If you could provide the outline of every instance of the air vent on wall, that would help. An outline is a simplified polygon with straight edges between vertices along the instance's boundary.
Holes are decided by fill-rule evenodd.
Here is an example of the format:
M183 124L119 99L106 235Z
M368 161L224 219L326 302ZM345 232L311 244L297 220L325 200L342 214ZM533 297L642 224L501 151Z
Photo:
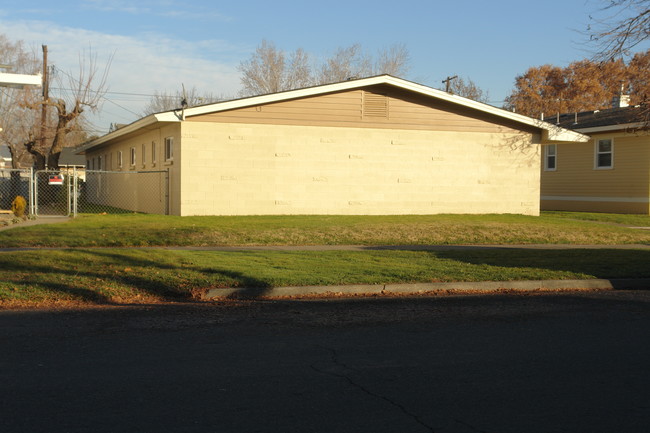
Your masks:
M387 119L389 112L389 106L388 99L387 95L368 92L363 92L363 116L371 118L383 118Z

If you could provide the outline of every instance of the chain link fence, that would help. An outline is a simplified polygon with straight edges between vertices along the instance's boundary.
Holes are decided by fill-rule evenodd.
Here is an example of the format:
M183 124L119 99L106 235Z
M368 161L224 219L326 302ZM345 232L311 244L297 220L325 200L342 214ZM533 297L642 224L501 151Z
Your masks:
M85 171L84 176L77 176L77 213L118 213L135 212L161 214L168 214L168 171L160 171L128 172L94 171Z
M130 213L134 212L162 214L168 214L169 176L168 171L122 172L99 171L71 168L57 171L43 170L38 171L5 169L0 169L0 213L11 213L11 203L19 194L25 198L29 206L29 214L37 216L75 216L79 213Z

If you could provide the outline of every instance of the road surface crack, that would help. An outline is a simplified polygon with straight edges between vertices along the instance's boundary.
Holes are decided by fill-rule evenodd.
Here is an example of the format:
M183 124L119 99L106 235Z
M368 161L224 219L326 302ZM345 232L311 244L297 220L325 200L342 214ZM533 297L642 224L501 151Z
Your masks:
M339 360L336 350L326 347L322 347L330 353L330 360L337 368L336 369L319 367L315 364L311 364L311 368L319 373L343 379L349 384L368 395L386 402L400 410L404 414L409 417L432 433L435 433L434 429L423 421L420 416L408 410L406 407L384 395L373 392L354 380L349 374L349 372L356 371Z

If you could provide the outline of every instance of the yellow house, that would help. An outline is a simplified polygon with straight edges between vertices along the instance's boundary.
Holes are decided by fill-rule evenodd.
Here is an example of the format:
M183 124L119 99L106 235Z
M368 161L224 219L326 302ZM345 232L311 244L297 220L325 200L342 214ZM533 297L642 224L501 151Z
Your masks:
M541 210L554 210L650 214L650 134L641 120L643 107L620 107L611 109L561 115L554 120L559 126L569 128L589 136L590 140L584 143L572 142L543 145L541 181Z
M380 214L494 213L539 214L540 174L540 146L545 143L588 140L586 136L537 120L391 76L378 76L153 114L92 141L80 151L86 155L87 168L124 172L169 169L168 213L178 215ZM128 188L139 188L136 181ZM147 212L143 205L136 210Z

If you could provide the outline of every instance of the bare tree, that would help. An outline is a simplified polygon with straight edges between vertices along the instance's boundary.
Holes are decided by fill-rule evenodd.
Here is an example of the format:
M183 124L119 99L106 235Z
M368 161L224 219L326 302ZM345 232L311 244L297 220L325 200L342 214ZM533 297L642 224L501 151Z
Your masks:
M483 103L487 103L489 100L489 92L482 89L469 78L464 79L458 76L450 82L450 92L457 95Z
M596 60L610 60L622 56L628 56L634 48L650 38L650 0L603 0L605 5L594 14L590 16L591 23L588 28L587 32L592 42L596 43L597 51Z
M305 86L311 84L311 69L309 65L309 56L304 50L299 49L289 55L289 62L285 51L277 49L274 43L263 40L249 60L241 62L237 69L242 73L241 80L243 88L240 93L245 96L273 93Z
M375 67L374 75L387 74L399 77L405 76L408 72L410 68L410 54L405 44L396 44L380 51Z
M210 93L200 93L194 86L188 91L178 90L174 93L162 92L156 92L144 109L142 115L146 115L179 109L185 104L186 108L200 105L208 104L225 100L230 98L223 96L217 97Z
M319 66L313 67L310 55L301 48L287 55L284 51L280 50L271 42L264 40L257 48L249 60L240 63L238 68L241 74L242 89L240 93L245 96L271 93L305 87L316 84L324 84L344 81L353 78L360 78L380 74L403 75L408 71L410 58L406 45L398 44L380 51L376 60L364 52L359 44L338 48L332 56L326 59Z
M0 134L0 143L7 145L12 158L12 168L18 168L31 165L31 158L23 143L29 140L30 134L34 136L37 132L34 128L37 120L37 113L24 106L26 101L31 100L40 96L40 89L28 88L22 89L0 88L0 118L2 122L2 130ZM0 63L12 72L28 74L35 74L40 72L41 63L32 52L26 50L22 41L13 42L4 35L0 34Z
M90 50L88 53L80 55L79 70L76 76L57 69L58 73L54 75L54 82L59 89L65 89L58 98L49 98L42 100L31 100L24 105L34 110L40 109L43 105L54 108L54 125L47 129L45 140L34 140L33 136L25 143L25 147L35 157L35 168L42 169L46 167L50 169L58 169L60 154L63 148L76 144L68 141L69 135L74 132L82 131L87 125L83 113L87 110L94 112L98 110L107 89L106 82L112 57L108 61L100 74L95 55Z
M345 48L341 47L337 49L333 56L327 59L321 67L318 79L318 84L323 84L339 82L354 78L359 78L373 75L373 67L371 58L363 52L359 44L354 44Z

